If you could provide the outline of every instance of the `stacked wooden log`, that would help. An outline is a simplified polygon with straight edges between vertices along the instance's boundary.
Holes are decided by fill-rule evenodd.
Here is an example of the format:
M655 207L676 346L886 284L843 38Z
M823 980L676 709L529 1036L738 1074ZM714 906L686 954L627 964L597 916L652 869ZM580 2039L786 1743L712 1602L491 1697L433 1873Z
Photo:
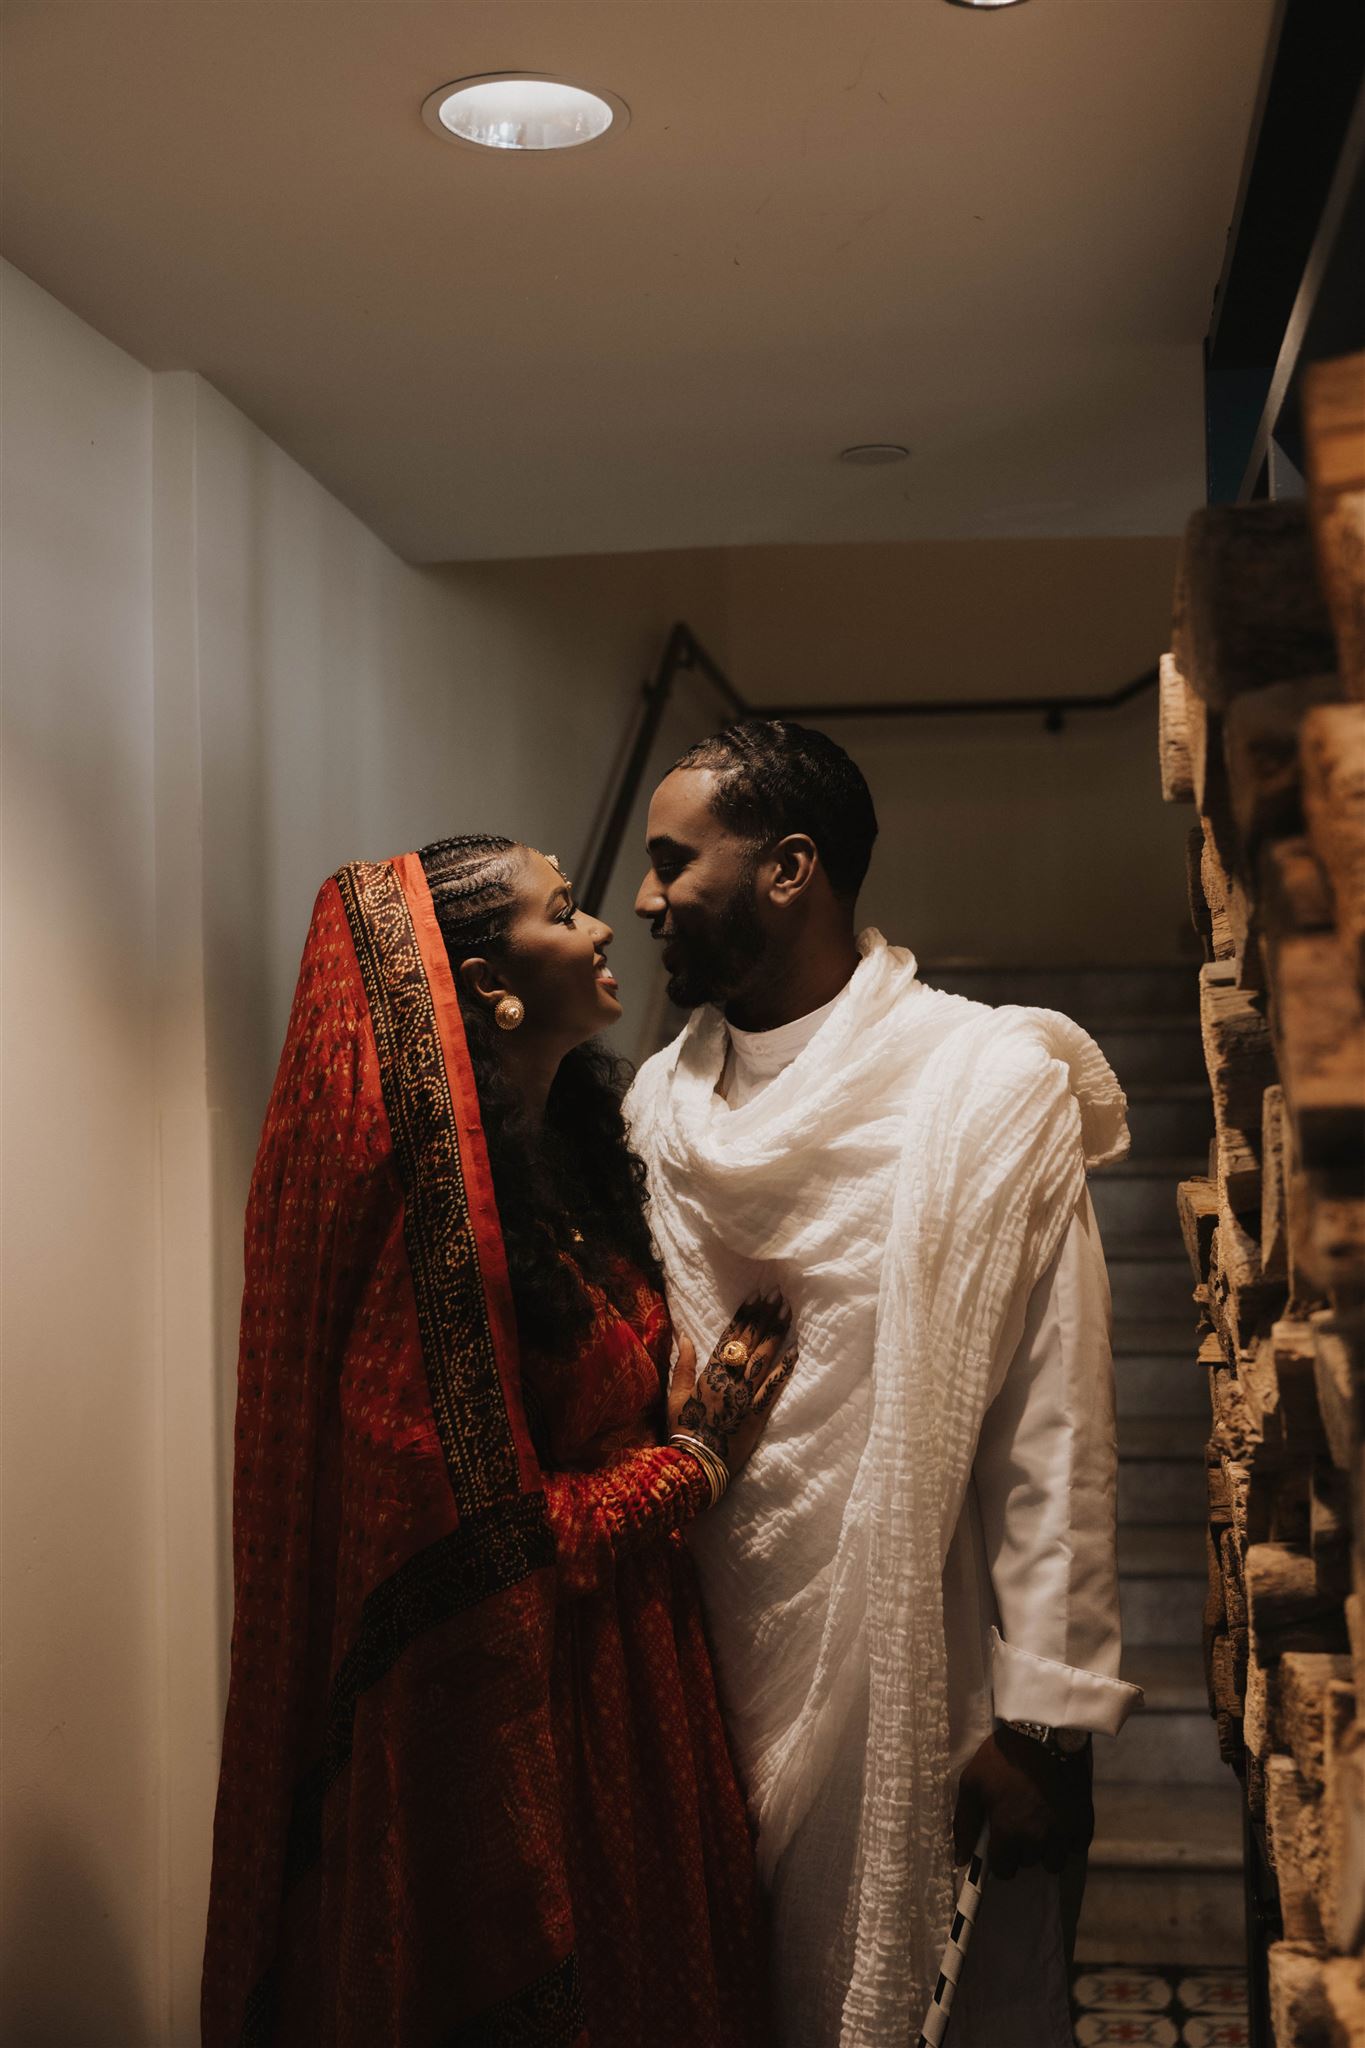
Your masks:
M1216 1128L1207 1176L1181 1185L1177 1199L1202 1323L1199 1357L1208 1370L1213 1418L1207 1452L1210 1510L1206 1667L1223 1755L1244 1777L1253 1834L1277 1883L1284 1938L1269 1949L1270 2003L1278 2048L1365 2041L1365 1272L1365 356L1313 368L1304 394L1310 482L1308 501L1206 509L1190 520L1177 581L1173 645L1160 670L1162 795L1198 807L1187 866L1192 917L1203 942L1201 1020Z

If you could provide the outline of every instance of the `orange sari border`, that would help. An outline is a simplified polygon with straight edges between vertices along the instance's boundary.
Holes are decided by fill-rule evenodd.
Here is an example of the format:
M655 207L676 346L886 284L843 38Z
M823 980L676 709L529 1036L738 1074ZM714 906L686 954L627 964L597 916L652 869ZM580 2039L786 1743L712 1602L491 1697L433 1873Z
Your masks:
M556 1808L533 1799L510 1804L477 1759L498 1757L510 1728L530 1785L553 1782L546 1671L556 1548L521 1397L513 1307L478 1100L450 968L419 857L344 867L319 895L253 1185L239 1408L234 1553L238 1600L205 1971L204 2040L260 2048L328 2032L350 2044L382 2037L352 2033L336 1968L344 1921L349 1973L362 1952L376 1998L394 1977L427 1986L438 2007L417 2024L394 2007L381 2023L384 2048L583 2048L586 2036ZM410 1464L425 1541L364 1585L354 1574L385 1559L363 1517L335 1523L345 1501L364 1503L372 1452L391 1485L389 1407L371 1409L379 1433L345 1428L335 1389L353 1324L316 1313L332 1283L326 1260L300 1286L298 1262L273 1256L277 1215L311 1201L319 1243L332 1242L328 1172L369 1217L377 1258L391 1229L406 1275L383 1299L408 1323L430 1450ZM489 1856L485 1885L452 1873L433 1890L429 1813L460 1830L466 1805ZM388 1127L368 1154L346 1126L352 1100L344 1077L334 1102L299 1079L303 1057L322 1078L338 1074L356 1046L370 1113ZM344 1565L359 1596L309 1676L309 1601L328 1612ZM390 1814L375 1788L424 1773L422 1799ZM287 1577L268 1577L283 1536L315 1543ZM381 1849L400 1873L399 1891L369 1885L366 1859ZM358 1025L318 1023L339 987ZM457 1675L466 1655L476 1681L467 1695Z
M413 854L396 861L351 864L335 875L355 947L378 1050L382 1090L405 1204L404 1233L415 1292L428 1382L454 1498L461 1518L541 1484L518 1395L510 1292L475 1089L449 966L420 861Z

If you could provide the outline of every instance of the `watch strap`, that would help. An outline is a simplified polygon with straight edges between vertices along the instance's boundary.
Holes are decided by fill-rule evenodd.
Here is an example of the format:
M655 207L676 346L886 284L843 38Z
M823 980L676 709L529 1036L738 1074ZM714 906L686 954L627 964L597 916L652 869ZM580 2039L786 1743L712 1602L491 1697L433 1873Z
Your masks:
M1078 1755L1090 1740L1088 1731L1069 1728L1059 1728L1043 1723L1020 1719L1008 1719L1002 1724L1038 1743L1058 1758L1065 1759Z

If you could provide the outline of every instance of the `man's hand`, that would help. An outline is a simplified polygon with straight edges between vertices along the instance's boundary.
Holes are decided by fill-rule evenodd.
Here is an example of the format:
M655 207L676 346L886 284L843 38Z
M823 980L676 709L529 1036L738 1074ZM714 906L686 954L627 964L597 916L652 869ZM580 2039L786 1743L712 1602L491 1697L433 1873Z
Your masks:
M1041 1863L1049 1872L1059 1872L1068 1856L1087 1848L1093 1834L1092 1771L1090 1746L1073 1758L1058 1759L1041 1742L1003 1725L983 1742L962 1773L954 1825L955 1850L959 1862L965 1862L973 1851L983 1820L990 1822L989 1869L995 1877L1011 1878L1019 1868Z

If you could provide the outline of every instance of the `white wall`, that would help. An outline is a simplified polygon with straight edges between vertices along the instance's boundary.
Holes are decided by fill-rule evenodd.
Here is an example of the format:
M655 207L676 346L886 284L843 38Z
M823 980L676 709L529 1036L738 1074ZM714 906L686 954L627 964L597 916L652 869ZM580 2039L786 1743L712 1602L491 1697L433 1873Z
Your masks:
M160 1770L162 1745L157 1255L157 1143L153 998L155 894L152 638L152 395L149 375L11 271L0 302L3 352L4 970L3 1603L4 2031L8 2042L141 2048L162 2037Z
M273 1072L313 896L327 874L345 860L391 854L460 830L489 829L527 838L576 866L620 736L673 615L681 609L721 641L719 556L647 556L429 569L406 566L210 388L196 385L195 517L198 540L210 1049L221 1100L250 1103L254 1129Z
M1195 944L1185 903L1184 850L1189 815L1159 801L1154 689L1119 709L1071 714L1058 734L1034 716L838 721L829 728L865 768L882 827L862 911L929 961L959 958L1040 965L1170 960ZM943 541L879 547L749 549L727 556L727 620L735 677L751 700L936 700L1109 693L1151 667L1168 640L1178 542L1160 539Z
M653 555L415 569L402 563L214 391L188 373L150 376L14 271L4 270L5 995L4 1604L6 2042L65 2048L192 2043L228 1621L226 1463L233 1391L242 1204L313 895L337 864L477 827L523 835L577 866L643 680L674 617L685 616L754 699L878 685L935 694L951 647L960 687L995 688L1002 652L1057 646L1072 688L1101 686L1160 651L1169 586L1166 563L1118 542L1049 576L1009 552L931 564L902 549L876 567L851 548ZM885 831L867 911L924 953L1003 958L1163 956L1180 946L1182 819L1159 809L1150 703L1107 727L1079 725L1058 740L1017 728L837 728L870 773ZM630 1009L622 1044L636 1043L655 960L632 916L646 789L607 905ZM685 678L655 752L655 770L722 716L713 694ZM984 590L1004 609L988 632L976 597Z
M228 1621L227 1488L243 1200L314 892L337 864L477 826L526 836L575 861L642 679L677 609L724 647L713 557L442 571L408 568L205 384L186 373L151 377L18 274L3 268L5 559L5 1551L5 2041L61 2048L141 2048L193 2040Z

